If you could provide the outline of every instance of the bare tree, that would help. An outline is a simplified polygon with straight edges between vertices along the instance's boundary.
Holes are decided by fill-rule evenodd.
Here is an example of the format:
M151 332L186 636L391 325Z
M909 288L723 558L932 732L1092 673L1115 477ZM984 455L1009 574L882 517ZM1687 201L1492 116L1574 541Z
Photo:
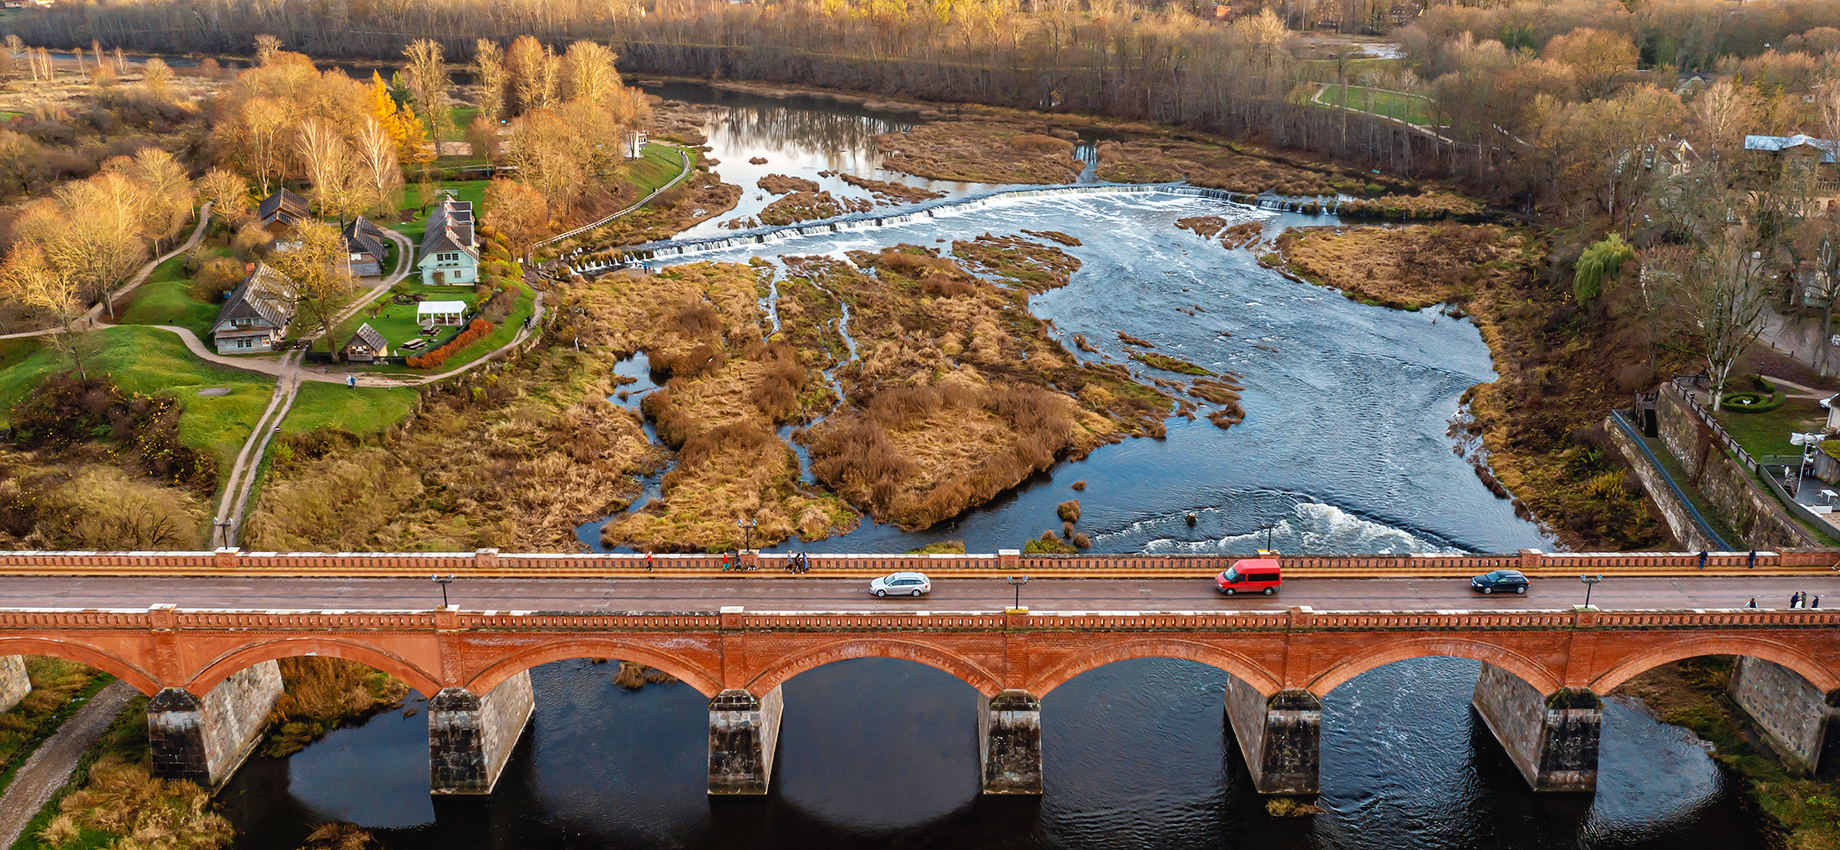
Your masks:
M395 141L387 129L374 117L366 116L356 136L355 152L360 179L364 183L366 194L365 209L389 211L394 209L395 199L403 187L402 171L397 157Z
M214 214L222 221L233 226L250 210L250 201L247 184L242 176L226 170L213 168L198 181L198 196L204 201L211 203Z
M141 149L124 161L112 160L105 165L124 174L139 184L141 191L142 232L149 238L157 240L178 235L189 220L197 197L185 167L164 149L149 146Z
M403 52L406 62L403 72L415 111L426 121L437 144L453 135L454 127L452 118L446 102L451 85L443 58L443 47L439 42L429 39L419 39L407 46Z
M595 42L583 40L571 44L564 57L563 94L565 99L578 99L604 105L619 86L620 80L615 67L617 56L610 48Z
M258 34L254 40L254 56L257 66L266 66L281 49L281 43L278 37L267 34Z
M141 211L146 201L145 190L138 182L117 171L104 171L89 179L62 185L54 192L63 216L57 229L37 234L49 263L91 297L103 301L113 318L113 292L147 257L145 222Z
M480 115L495 125L505 116L506 76L503 50L497 42L487 39L477 39L473 63L478 94L477 101L481 111Z
M78 338L85 325L86 308L77 283L59 272L47 261L38 246L28 243L17 246L0 266L0 291L6 301L42 314L54 320L61 332L50 336L51 345L71 357L82 379L88 379Z
M150 57L143 67L143 85L151 96L162 101L169 99L170 95L170 87L173 76L173 72L160 57ZM98 69L102 67L99 60Z
M1764 328L1764 315L1768 305L1766 264L1761 251L1756 250L1749 226L1736 225L1719 232L1703 250L1677 253L1673 268L1667 270L1672 302L1679 308L1680 339L1692 353L1705 362L1712 393L1712 410L1719 410L1733 370L1750 345L1758 339Z
M236 129L247 154L247 166L259 183L264 197L270 194L271 177L279 178L282 160L281 150L282 136L288 124L288 110L285 102L269 97L256 97L244 102L240 116L241 120Z
M309 117L300 123L295 138L295 154L312 187L311 193L322 214L338 217L341 224L357 211L368 207L368 198L361 197L354 159L350 148L339 132L324 120Z

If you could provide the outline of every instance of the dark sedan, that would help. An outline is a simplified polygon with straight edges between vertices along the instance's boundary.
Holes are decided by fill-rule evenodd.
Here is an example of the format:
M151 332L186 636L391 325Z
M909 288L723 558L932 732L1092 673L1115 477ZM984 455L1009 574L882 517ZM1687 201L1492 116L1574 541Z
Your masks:
M1487 594L1498 592L1526 593L1530 583L1523 574L1515 570L1497 570L1481 575L1475 576L1471 581L1472 588Z

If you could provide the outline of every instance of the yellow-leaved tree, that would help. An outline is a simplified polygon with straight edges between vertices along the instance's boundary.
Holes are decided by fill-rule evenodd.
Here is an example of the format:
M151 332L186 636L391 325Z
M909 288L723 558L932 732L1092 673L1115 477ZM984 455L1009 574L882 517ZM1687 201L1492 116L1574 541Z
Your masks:
M398 161L408 163L420 163L433 161L433 149L428 143L426 125L411 110L401 107L396 101L388 86L378 73L374 72L369 94L369 112L389 134L396 144Z

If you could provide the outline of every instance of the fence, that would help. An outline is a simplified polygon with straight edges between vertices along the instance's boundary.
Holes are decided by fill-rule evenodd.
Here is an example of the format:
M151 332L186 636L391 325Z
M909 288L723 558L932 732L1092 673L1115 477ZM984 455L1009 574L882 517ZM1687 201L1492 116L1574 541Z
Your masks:
M1612 416L1617 425L1629 435L1653 468L1673 493L1680 505L1684 506L1694 524L1715 546L1724 551L1735 551L1734 547L1713 529L1709 521L1702 515L1651 450L1640 433L1625 420L1620 410L1612 410Z
M588 224L538 242L533 243L525 258L527 266L537 248L564 240L604 225L613 220L639 209L659 195L687 179L691 172L691 163L686 151L678 149L682 170L676 178L660 187L631 205Z
M1803 526L1824 530L1830 528L1825 519L1797 501L1764 465L1747 452L1697 400L1690 388L1690 378L1675 377L1667 389L1672 389L1701 423L1708 429L1714 440L1723 448L1746 470L1764 482L1765 487L1796 522L1790 523L1791 527L1810 546L1825 545L1821 537Z

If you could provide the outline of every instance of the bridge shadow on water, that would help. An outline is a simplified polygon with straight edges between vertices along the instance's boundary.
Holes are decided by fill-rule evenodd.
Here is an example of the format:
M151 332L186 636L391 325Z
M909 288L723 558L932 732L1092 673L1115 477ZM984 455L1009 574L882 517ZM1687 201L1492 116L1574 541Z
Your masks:
M1194 662L1165 659L1124 660L1077 676L1043 698L1044 796L990 797L978 793L977 691L947 673L901 659L854 659L809 670L784 684L784 714L770 794L749 798L707 797L707 699L684 684L647 685L636 693L612 684L619 665L566 660L533 669L537 711L491 797L429 797L426 718L417 703L338 731L288 759L252 758L219 797L239 831L238 850L295 850L317 824L340 819L367 827L390 850L468 850L644 848L1422 848L1629 848L1764 847L1762 834L1693 737L1613 699L1606 706L1597 795L1534 795L1468 703L1478 664L1462 659L1422 659L1388 664L1353 679L1324 698L1321 815L1273 818L1255 791L1222 707L1226 674Z

